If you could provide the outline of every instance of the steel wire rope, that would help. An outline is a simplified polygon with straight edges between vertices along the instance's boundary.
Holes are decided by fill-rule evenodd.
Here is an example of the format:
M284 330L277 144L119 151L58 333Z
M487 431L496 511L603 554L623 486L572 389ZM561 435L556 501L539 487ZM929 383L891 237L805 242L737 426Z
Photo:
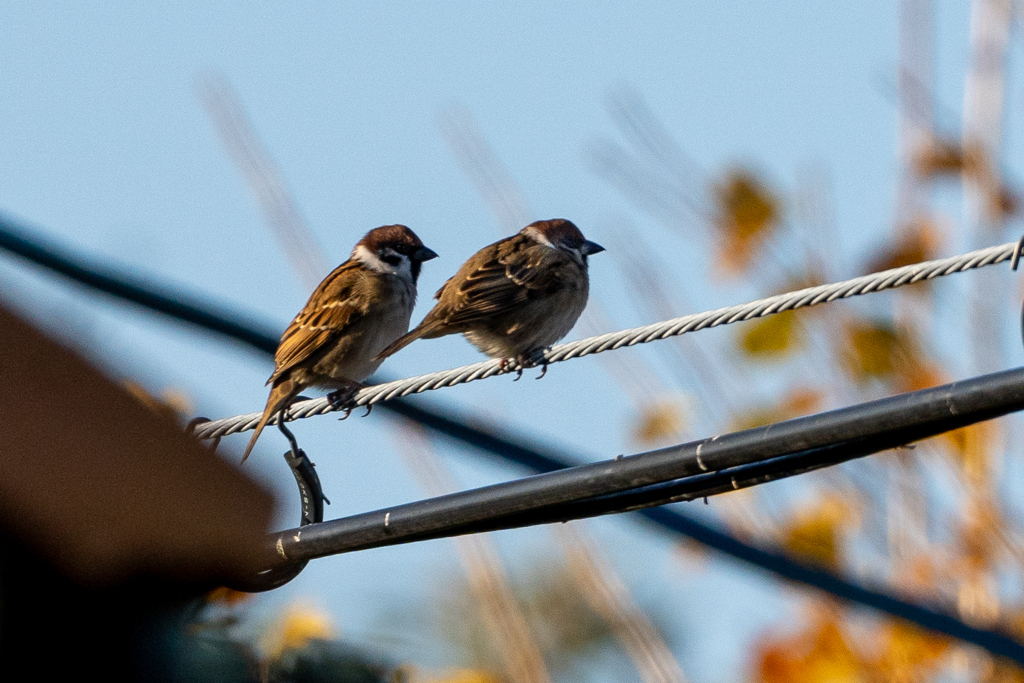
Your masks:
M652 324L591 337L555 346L545 352L535 365L546 365L594 354L678 336L692 332L754 319L784 312L891 289L1008 261L1014 256L1017 243L1007 243L954 256L886 270L834 283L816 286L772 296L741 304L688 315ZM356 394L346 408L366 407L385 401L519 371L531 366L508 360L492 360L365 387ZM253 429L261 417L261 413L256 412L203 423L195 429L194 436L204 439L216 438ZM297 420L340 410L325 397L296 402L287 410L286 421ZM270 424L276 424L276 416Z

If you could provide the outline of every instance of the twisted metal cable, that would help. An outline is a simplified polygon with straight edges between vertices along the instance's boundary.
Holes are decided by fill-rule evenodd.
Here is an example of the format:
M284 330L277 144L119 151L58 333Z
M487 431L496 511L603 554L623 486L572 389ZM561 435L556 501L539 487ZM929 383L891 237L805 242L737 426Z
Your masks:
M773 296L743 304L685 316L645 326L605 334L555 346L545 352L537 364L550 364L588 355L682 335L687 333L852 297L886 290L1007 261L1014 256L1016 243L1009 243L951 257L929 261L870 274L841 282L816 286ZM524 366L516 360L492 360L367 387L357 393L348 406L361 407L405 396L519 371ZM253 429L262 416L258 412L194 425L192 432L197 438L210 439ZM339 410L326 397L295 402L287 411L286 422ZM276 416L270 423L276 424Z

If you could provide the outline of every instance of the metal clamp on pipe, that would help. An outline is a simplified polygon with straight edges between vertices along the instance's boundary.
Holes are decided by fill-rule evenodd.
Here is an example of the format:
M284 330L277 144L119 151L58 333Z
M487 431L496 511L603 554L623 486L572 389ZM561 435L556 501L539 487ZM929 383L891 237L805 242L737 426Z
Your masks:
M322 522L324 518L324 503L330 504L329 500L324 496L319 478L315 470L315 465L298 445L293 434L281 420L277 426L290 443L290 450L284 453L284 457L290 468L294 477L299 491L301 511L299 528ZM296 562L284 563L258 573L249 580L242 582L234 581L228 588L244 592L263 592L283 586L299 575L308 563L308 559ZM187 430L190 434L195 426L209 420L208 418L196 418L189 423ZM214 450L219 441L214 443Z

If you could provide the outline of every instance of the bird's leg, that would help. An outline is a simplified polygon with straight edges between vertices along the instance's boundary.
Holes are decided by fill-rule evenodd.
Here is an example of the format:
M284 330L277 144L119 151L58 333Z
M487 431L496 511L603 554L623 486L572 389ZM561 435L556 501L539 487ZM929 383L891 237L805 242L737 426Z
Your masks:
M521 376L523 368L541 366L543 370L536 379L540 379L546 375L548 364L546 357L547 348L542 347L520 355L516 358L520 365L519 375Z
M357 382L346 380L343 386L336 390L329 393L327 398L333 408L344 412L344 416L339 420L344 420L348 418L355 406L351 404L354 397L363 386L363 385Z

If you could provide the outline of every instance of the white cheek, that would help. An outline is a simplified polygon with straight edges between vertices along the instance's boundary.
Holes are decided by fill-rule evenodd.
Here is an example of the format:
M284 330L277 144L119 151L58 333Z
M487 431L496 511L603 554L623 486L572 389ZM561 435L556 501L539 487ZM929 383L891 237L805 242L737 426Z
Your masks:
M402 256L400 263L397 266L389 264L381 259L375 254L364 246L361 245L356 247L352 256L368 268L377 272L398 276L407 280L412 280L411 262L408 257Z
M540 231L532 227L525 228L525 233L535 241L550 248L555 248L555 245Z
M525 234L538 243L553 249L560 249L569 255L577 265L584 267L585 263L582 255L579 250L565 247L559 247L554 244L541 232L535 228L530 227L525 230Z

